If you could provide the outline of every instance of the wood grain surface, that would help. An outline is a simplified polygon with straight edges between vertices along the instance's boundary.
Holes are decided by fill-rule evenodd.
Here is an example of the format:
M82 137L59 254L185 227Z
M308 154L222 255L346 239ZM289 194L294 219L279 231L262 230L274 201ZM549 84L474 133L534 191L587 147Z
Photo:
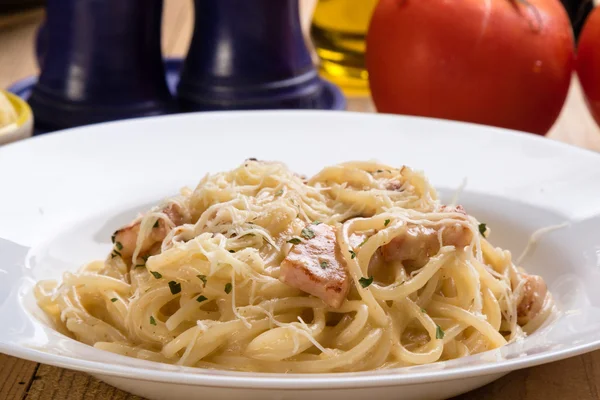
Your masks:
M600 351L536 367L513 372L503 378L480 389L455 398L463 400L488 399L535 400L561 399L600 400ZM0 354L0 400L49 400L54 399L77 400L101 400L114 399L131 400L140 398L112 387L86 374L23 360ZM37 73L33 48L36 31L44 16L43 10L33 10L22 14L0 17L0 88L6 87L17 80ZM553 139L600 151L600 131L587 111L578 81L574 76L567 102L560 117L548 136ZM193 24L193 15L191 11L191 0L166 0L164 13L163 48L165 54L171 56L182 56L186 53ZM375 112L369 98L350 98L348 107L350 111ZM314 0L301 0L303 9L303 25L307 27Z

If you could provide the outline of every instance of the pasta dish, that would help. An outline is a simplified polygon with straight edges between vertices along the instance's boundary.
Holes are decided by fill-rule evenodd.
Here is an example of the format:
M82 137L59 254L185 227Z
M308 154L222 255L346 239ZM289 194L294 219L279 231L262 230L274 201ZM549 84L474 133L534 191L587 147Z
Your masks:
M65 273L61 282L41 280L34 290L39 305L61 333L102 350L153 361L204 368L264 372L314 373L358 371L416 365L458 358L494 349L523 337L537 329L553 311L552 298L542 277L528 274L512 262L511 253L489 244L490 229L459 206L441 204L435 191L422 174L407 167L396 168L373 162L351 162L327 167L310 179L295 173L280 163L249 159L233 170L205 176L194 190L186 188L113 233L111 251L105 260L91 262L76 273Z

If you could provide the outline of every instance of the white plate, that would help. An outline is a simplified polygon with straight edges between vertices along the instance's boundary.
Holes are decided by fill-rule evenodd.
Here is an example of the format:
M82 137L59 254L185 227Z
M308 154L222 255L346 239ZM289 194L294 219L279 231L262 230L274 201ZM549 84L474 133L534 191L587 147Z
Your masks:
M10 355L67 368L88 372L115 386L150 399L321 399L434 399L448 397L479 387L513 370L565 358L600 348L600 155L535 136L482 126L418 118L327 112L230 112L179 115L89 126L20 142L0 148L0 350ZM95 258L103 258L110 249L110 232L156 201L177 192L182 185L194 186L205 173L233 168L248 157L282 160L295 170L311 175L326 165L354 159L376 159L398 166L406 164L424 171L447 199L466 177L468 182L460 201L467 210L492 227L492 243L512 250L515 257L522 251L530 234L542 226L569 221L569 227L544 235L523 266L546 279L561 311L555 320L526 339L499 350L457 360L395 370L337 374L299 375L234 373L172 366L129 358L94 349L59 334L46 325L31 293L35 280L54 278Z

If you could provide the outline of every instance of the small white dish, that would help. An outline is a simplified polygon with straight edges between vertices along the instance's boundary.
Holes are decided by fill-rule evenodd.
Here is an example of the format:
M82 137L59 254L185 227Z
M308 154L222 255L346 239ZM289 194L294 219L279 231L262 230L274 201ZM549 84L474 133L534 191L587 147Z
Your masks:
M513 370L570 357L600 348L600 209L600 155L539 137L490 127L420 118L329 112L284 112L235 112L187 114L94 125L51 134L0 148L0 171L11 171L0 175L0 255L0 351L18 357L89 373L119 388L152 399L327 399L436 399L450 397L486 384ZM524 248L531 233L544 226L566 222L570 225L542 236L523 265L529 271L544 276L561 311L541 329L524 340L497 350L457 360L401 369L339 374L295 375L226 372L165 365L107 353L67 338L51 328L36 305L31 290L37 279L54 278L93 259L105 257L110 247L110 233L137 213L186 185L193 187L205 173L233 168L249 157L285 161L292 169L311 175L325 165L356 159L376 159L394 165L406 165L423 170L447 200L467 177L467 185L459 200L467 210L492 227L492 244L511 250L516 257Z

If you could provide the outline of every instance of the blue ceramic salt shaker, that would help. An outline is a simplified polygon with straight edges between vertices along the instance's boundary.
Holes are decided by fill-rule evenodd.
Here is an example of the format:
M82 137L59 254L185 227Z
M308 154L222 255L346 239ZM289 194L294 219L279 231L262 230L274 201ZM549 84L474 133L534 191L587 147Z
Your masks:
M319 78L303 38L300 21L298 0L195 0L195 27L192 40L184 65L178 90L178 97L181 109L188 110L257 109L290 108L330 108L325 90L328 84Z
M32 92L29 102L34 112L37 127L50 130L124 118L162 114L171 111L173 102L166 83L160 44L163 0L48 0L46 24L44 30L44 44L42 69L38 82Z

